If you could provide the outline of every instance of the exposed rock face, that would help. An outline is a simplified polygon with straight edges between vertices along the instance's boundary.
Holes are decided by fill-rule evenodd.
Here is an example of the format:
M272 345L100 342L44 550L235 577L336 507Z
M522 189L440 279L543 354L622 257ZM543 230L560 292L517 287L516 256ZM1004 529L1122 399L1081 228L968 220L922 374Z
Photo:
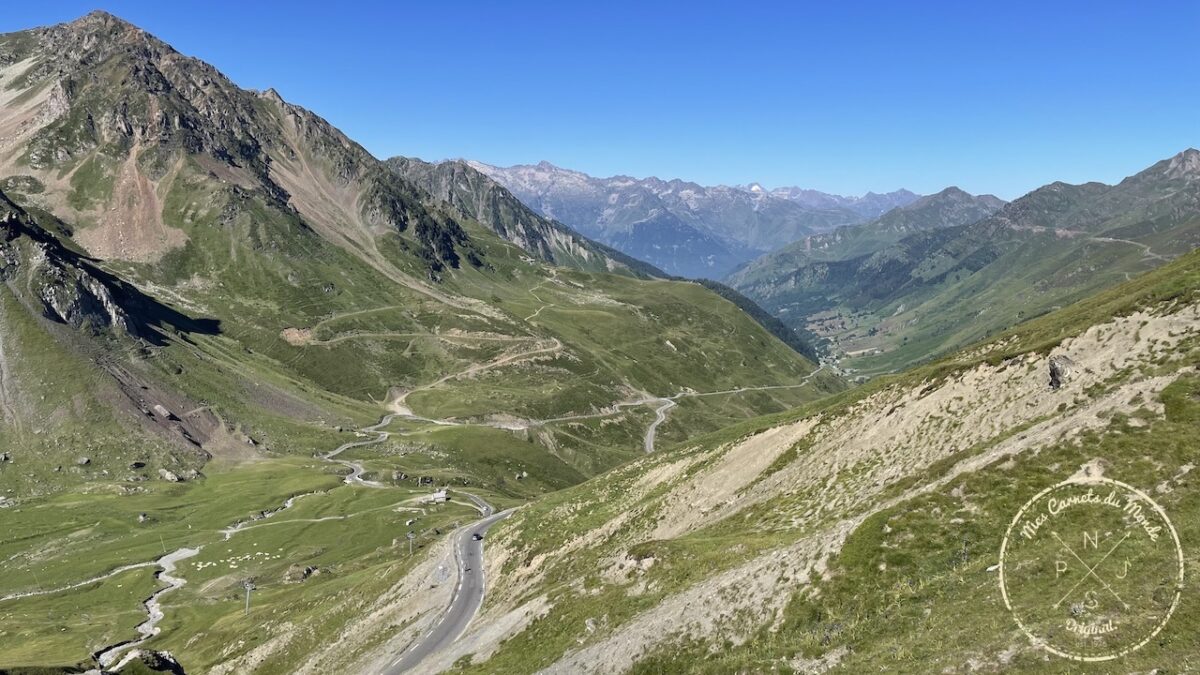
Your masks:
M89 259L69 248L44 228L27 212L0 193L0 283L6 282L30 308L52 321L95 333L105 332L132 337L158 344L162 337L159 328L166 325L207 333L217 332L219 325L217 321L192 319L143 294L140 290L98 267Z
M33 261L35 272L42 275L41 297L47 317L78 328L87 325L98 327L115 327L126 333L129 327L126 315L117 304L109 290L93 278L74 270L53 264L43 246Z
M78 259L67 251L52 237L38 226L20 209L0 193L0 281L21 276L42 305L43 314L49 319L79 328L85 326L95 329L114 328L123 333L131 333L128 315L118 303L111 289L87 268L78 264Z
M1050 358L1049 364L1050 388L1057 389L1070 380L1074 371L1075 365L1070 358L1063 355L1055 355Z

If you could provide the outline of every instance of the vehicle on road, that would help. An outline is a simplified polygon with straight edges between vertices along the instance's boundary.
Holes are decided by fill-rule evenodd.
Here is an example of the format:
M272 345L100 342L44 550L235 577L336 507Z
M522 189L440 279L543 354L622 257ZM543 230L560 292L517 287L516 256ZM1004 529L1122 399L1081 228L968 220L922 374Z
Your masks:
M471 538L475 541L480 541L483 539L483 535L479 533L474 533Z

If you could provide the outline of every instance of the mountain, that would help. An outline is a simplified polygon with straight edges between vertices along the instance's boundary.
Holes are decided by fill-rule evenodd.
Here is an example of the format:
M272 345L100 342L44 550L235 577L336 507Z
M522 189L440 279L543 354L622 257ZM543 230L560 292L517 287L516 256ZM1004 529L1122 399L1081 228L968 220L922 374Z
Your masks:
M825 339L836 356L853 358L853 367L867 373L893 370L978 339L1155 267L1200 245L1200 153L1190 148L1114 185L1053 183L1025 195L976 223L916 231L889 244L884 237L858 249L859 241L837 242L819 256L791 250L753 264L735 274L729 283L790 325L805 326Z
M470 165L502 184L529 207L547 217L563 222L585 235L679 276L719 278L738 264L805 236L874 217L872 211L884 203L904 202L911 193L903 192L854 199L792 190L795 198L768 192L759 186L737 187L706 187L680 180L638 179L625 176L597 178L542 162L537 164L502 168L471 161Z
M0 35L0 668L1 673L157 672L254 673L427 672L956 671L1054 668L1003 608L995 566L1006 528L1027 499L1071 475L1106 476L1152 493L1192 542L1200 519L1191 489L1199 415L1200 253L1194 252L1200 154L1188 150L1114 186L1051 184L971 224L934 223L903 213L879 226L873 253L807 264L805 306L861 307L855 318L897 317L914 338L889 354L898 361L966 340L970 346L946 358L851 389L836 362L804 358L807 346L734 289L664 277L525 207L472 166L380 161L323 119L271 91L245 91L215 69L112 15L97 11L71 23ZM1120 663L1136 672L1189 661L1198 609L1184 602L1170 628ZM1159 618L1176 582L1156 572L1124 582L1145 596L1138 619ZM690 188L657 186L658 214ZM974 207L914 208L950 219ZM1060 616L1083 620L1091 607L1073 601ZM1130 543L1121 553L1139 562L1155 551ZM1018 311L1047 311L1005 331ZM675 222L726 245L677 213ZM272 26L237 26L242 38Z
M100 257L131 262L156 262L185 247L190 238L178 223L165 223L164 212L186 222L205 216L198 206L214 201L228 203L227 221L250 208L263 208L284 219L299 216L324 239L369 250L375 237L390 230L404 235L410 253L432 278L468 259L478 265L462 227L438 213L416 189L395 177L365 151L317 116L283 101L274 91L258 93L241 90L209 65L181 55L162 42L110 16L98 12L78 22L9 36L0 55L7 97L1 123L5 129L3 172L26 176L48 187L38 198L59 216L90 226L78 235L81 244ZM222 187L189 204L176 203L217 184Z
M211 67L110 15L98 11L72 23L0 36L0 82L6 102L0 111L0 186L21 214L40 214L42 239L76 255L80 264L187 317L154 341L153 362L228 360L230 354L253 354L253 367L241 362L217 370L279 381L291 398L297 385L338 397L337 413L317 413L322 404L303 405L308 418L329 418L387 396L430 397L428 409L464 417L494 415L541 417L593 411L635 391L716 388L750 378L775 385L815 368L723 298L695 284L641 278L661 273L532 214L495 183L465 165L436 166L399 159L386 166L323 119L268 92L244 91ZM459 371L540 360L549 372L521 396L492 400L497 383L481 377L444 377ZM283 434L308 434L307 421L266 419L257 399L236 386L221 391L226 416L246 426L275 425ZM184 399L212 402L217 392L196 367L171 384ZM612 434L567 462L586 474L613 461ZM719 367L700 374L689 367L688 345L714 355L743 374ZM695 341L684 327L700 319L724 330ZM577 311L604 321L603 330L578 329ZM222 329L191 344L192 325L221 325ZM613 350L636 335L655 336L645 344ZM90 311L100 300L81 293L75 304ZM777 409L795 392L782 392L768 406Z
M1200 432L1200 380L1193 367L1200 354L1200 253L1193 252L1168 265L938 361L778 416L748 422L624 466L517 511L489 540L486 556L489 588L485 609L456 643L427 665L470 673L1043 672L1070 662L1051 655L1020 629L1001 594L999 561L1006 560L1010 584L1037 578L1032 568L1069 556L1051 538L1043 563L1004 559L1006 533L1026 502L1065 479L1090 480L1101 496L1132 484L1168 514L1183 542L1200 510L1193 493L1194 439ZM1138 587L1139 605L1084 604L1082 591L1049 620L1056 627L1071 617L1086 622L1118 612L1125 620L1153 625L1183 589L1178 574L1196 558L1167 537L1149 538L1131 529L1118 554L1135 561L1161 559L1170 563ZM1191 623L1199 613L1182 603L1160 638L1121 657L1120 671L1142 672L1192 658ZM1040 585L1018 587L1025 601L1048 607L1086 575L1079 568L1052 596ZM1054 637L1105 654L1128 644L1058 631ZM1109 564L1110 576L1122 574L1121 563Z
M897 207L871 221L857 225L843 226L829 232L809 236L743 265L728 277L736 283L751 283L758 277L771 277L783 271L793 269L808 261L842 260L873 252L896 242L913 233L970 224L991 215L1004 206L1005 202L991 195L973 196L955 187L950 187L938 193L920 198L904 206Z

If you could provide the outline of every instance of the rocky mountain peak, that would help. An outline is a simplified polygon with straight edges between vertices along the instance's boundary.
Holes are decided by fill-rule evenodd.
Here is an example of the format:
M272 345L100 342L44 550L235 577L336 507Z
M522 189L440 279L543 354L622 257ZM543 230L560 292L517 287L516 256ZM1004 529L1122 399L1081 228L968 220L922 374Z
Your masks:
M958 199L971 198L971 195L957 186L949 186L938 193L934 196L940 196L944 198L953 198Z
M121 31L143 33L137 26L123 19L104 10L94 10L79 18L63 25L84 29L91 27L102 27Z
M1193 180L1200 179L1200 150L1189 148L1169 159L1167 165L1166 172L1167 178Z

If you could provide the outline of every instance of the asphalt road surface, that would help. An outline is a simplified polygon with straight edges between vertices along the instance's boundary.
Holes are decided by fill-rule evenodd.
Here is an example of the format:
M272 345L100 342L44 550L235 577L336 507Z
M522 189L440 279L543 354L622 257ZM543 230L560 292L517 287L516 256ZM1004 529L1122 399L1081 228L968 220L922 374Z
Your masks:
M483 565L483 547L485 540L475 540L473 535L483 536L492 525L510 515L510 511L495 513L493 507L474 495L466 495L479 507L484 518L456 533L454 542L458 581L449 606L434 626L421 636L403 653L382 672L386 675L394 675L407 672L415 668L429 656L447 647L463 634L482 604L485 588Z

